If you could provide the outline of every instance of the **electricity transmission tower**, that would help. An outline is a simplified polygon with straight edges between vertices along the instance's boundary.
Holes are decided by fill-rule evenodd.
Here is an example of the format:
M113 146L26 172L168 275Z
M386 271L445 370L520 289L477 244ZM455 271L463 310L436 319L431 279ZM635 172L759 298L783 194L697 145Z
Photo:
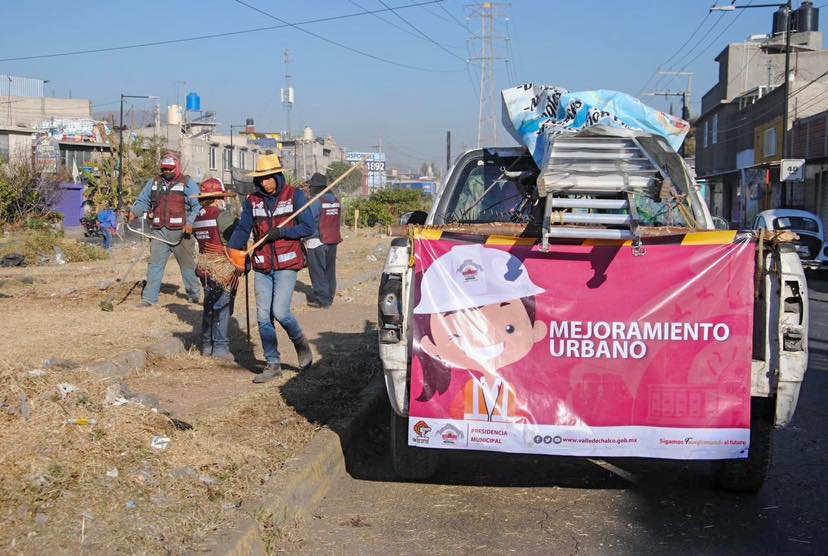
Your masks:
M289 72L289 65L290 59L289 50L285 49L283 53L283 57L285 72L284 76L285 84L281 91L281 100L285 111L286 127L286 139L290 139L292 136L291 123L291 112L294 102L294 90L291 83L291 79L292 77Z
M495 34L498 20L507 20L506 10L512 5L508 3L485 2L477 4L470 4L466 6L469 20L480 20L479 35L473 32L470 36L470 41L479 42L479 55L469 59L470 62L480 62L480 85L477 147L497 145L497 133L499 105L495 75L495 61L507 60L506 56L499 55L495 45L507 41L505 36Z

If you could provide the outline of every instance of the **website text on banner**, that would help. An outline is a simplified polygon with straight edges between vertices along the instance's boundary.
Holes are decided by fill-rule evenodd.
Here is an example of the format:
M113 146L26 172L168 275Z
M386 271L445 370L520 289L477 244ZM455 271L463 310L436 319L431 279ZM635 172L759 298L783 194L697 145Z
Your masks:
M647 245L647 257L634 257L629 246L558 245L546 255L532 246L506 246L417 238L414 243L416 266L415 321L408 444L421 447L590 456L634 456L679 459L720 459L748 457L752 344L754 246L750 241L710 245Z

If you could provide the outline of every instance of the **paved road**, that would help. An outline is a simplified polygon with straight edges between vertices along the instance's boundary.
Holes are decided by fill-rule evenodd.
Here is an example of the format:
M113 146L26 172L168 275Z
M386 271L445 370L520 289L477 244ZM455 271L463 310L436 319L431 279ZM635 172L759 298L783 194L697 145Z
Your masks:
M315 512L293 535L287 551L317 554L455 554L476 551L523 554L824 554L828 549L828 520L825 501L828 497L828 402L828 281L811 280L810 366L793 424L775 435L774 461L767 483L757 495L734 494L714 489L707 464L613 459L614 471L582 459L524 457L452 453L434 480L426 484L395 481L386 451L388 428L382 424L366 429L348 464L348 472ZM377 423L386 423L386 413L377 416Z

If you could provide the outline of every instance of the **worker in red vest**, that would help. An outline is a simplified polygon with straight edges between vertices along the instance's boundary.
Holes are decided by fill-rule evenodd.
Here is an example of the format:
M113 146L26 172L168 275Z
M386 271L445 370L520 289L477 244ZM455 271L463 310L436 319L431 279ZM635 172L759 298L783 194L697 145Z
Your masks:
M282 374L281 361L274 321L278 321L295 347L300 369L304 370L312 364L312 355L309 344L297 320L291 311L291 302L299 270L306 266L300 240L313 234L314 224L310 212L306 210L282 227L277 227L296 211L307 203L307 196L301 191L286 184L278 156L270 154L259 156L255 171L247 175L254 178L255 192L247 196L243 204L241 216L228 244L231 249L246 249L251 232L255 241L267 236L267 241L253 252L251 262L253 270L258 324L266 365L262 372L253 380L257 383L266 382Z
M197 197L202 207L193 224L194 235L201 253L215 253L221 251L232 234L237 219L232 209L224 200L228 197L235 196L234 192L226 190L221 180L212 177L203 181L200 186L201 191ZM196 273L202 281L204 288L204 298L202 322L202 355L225 360L234 360L229 348L229 322L232 315L236 291L234 287L229 289L212 279L207 270L197 267Z
M330 190L314 203L309 210L313 216L315 223L315 231L313 235L305 240L309 271L313 290L307 303L312 307L326 308L331 306L336 292L336 258L337 246L342 240L340 231L341 219L341 208L339 200ZM318 195L327 185L327 177L320 173L314 173L309 180L308 185L311 196Z
M196 198L199 192L197 183L182 172L179 157L175 153L169 152L163 155L160 165L160 173L147 182L131 209L131 219L146 216L150 221L151 233L156 239L151 239L147 278L139 307L149 307L157 303L166 264L170 254L174 255L179 265L188 299L194 303L199 303L201 291L201 284L195 273L195 243L191 236L192 232L192 225L200 210L200 206Z

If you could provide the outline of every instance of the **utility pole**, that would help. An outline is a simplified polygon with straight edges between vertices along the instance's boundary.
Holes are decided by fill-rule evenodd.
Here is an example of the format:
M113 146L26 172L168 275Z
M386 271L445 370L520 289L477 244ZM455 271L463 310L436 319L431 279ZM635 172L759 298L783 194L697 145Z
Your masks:
M480 19L480 35L471 34L469 41L480 41L480 51L479 55L468 60L480 63L480 84L478 130L477 146L495 146L497 142L497 133L499 105L497 94L497 85L495 77L494 65L495 61L508 59L503 56L498 56L495 50L495 43L506 41L505 36L495 35L496 20L507 20L506 11L512 4L506 3L483 2L478 4L471 4L466 6L470 19Z
M682 76L687 77L687 86L683 93L683 101L686 108L682 113L682 118L689 121L691 117L691 110L692 86L693 72L679 71L659 71L659 75Z
M281 100L285 111L286 129L286 139L290 139L292 136L291 123L291 113L294 101L294 90L292 86L291 79L292 77L289 72L290 54L288 49L284 49L283 56L285 74L284 75L285 85L281 90Z
M780 3L735 5L735 0L731 5L719 6L712 6L709 11L733 11L737 9L763 8L768 7L776 7L786 13L786 23L784 31L785 35L785 63L783 108L782 121L782 160L788 156L789 133L788 129L790 98L790 68L791 34L793 30L793 17L792 4L791 0ZM781 182L781 195L782 199L781 204L783 208L787 206L787 182Z
M451 132L450 130L446 132L446 174L447 176L451 165Z
M123 137L124 125L123 121L124 99L128 98L137 99L153 99L157 100L158 96L148 95L129 95L121 93L120 98L119 136L118 155L118 171L117 194L117 208L120 213L122 206L123 176L123 164L124 144Z

